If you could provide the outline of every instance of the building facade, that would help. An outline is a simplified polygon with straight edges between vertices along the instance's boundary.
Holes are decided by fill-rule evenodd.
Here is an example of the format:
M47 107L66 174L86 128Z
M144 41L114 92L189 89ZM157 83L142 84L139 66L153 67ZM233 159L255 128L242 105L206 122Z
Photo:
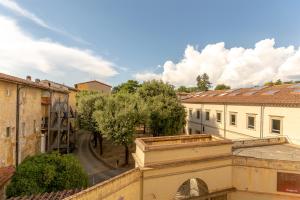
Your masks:
M66 198L66 200L83 200L87 199L104 200L128 199L133 200L193 200L269 200L295 200L300 198L300 188L299 184L300 178L300 152L298 147L289 143L285 137L277 137L262 139L249 139L234 141L211 135L202 134L195 135L142 138L136 140L136 150L134 157L136 164L136 168L104 182L91 187L78 193Z
M206 133L219 135L230 139L249 138L259 138L279 136L287 136L293 143L300 144L300 112L300 84L293 85L283 85L268 87L245 88L241 89L222 91L208 91L183 100L182 102L186 109L187 115L187 121L185 130L186 134L195 134Z
M79 90L80 91L94 91L102 93L110 94L111 92L112 86L109 85L95 80L91 81L85 82L75 84L75 88Z
M48 125L51 104L59 99L68 98L68 91L50 86L40 82L38 79L33 82L29 76L25 79L15 77L0 73L0 154L0 167L13 165L17 165L28 156L33 155L40 152L44 152L46 149L46 139L48 132Z

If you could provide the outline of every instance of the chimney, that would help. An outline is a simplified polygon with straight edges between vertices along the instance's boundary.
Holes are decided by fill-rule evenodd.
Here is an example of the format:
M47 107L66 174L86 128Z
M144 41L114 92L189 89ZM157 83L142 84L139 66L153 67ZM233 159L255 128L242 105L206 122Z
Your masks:
M37 83L40 83L40 79L35 79L36 84Z
M26 78L27 81L31 81L31 76L27 75Z

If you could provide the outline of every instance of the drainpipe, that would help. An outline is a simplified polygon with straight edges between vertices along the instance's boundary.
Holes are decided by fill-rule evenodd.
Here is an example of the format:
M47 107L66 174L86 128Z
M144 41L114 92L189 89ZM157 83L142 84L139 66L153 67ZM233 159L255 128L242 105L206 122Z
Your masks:
M201 129L201 133L204 134L203 127L204 127L203 122L203 104L201 104L201 108L200 117L200 123Z
M260 114L261 118L260 116L260 138L263 138L263 131L264 125L263 127L264 117L264 107L262 104L261 107L260 112L261 110Z
M226 138L226 117L227 113L226 115L227 111L227 106L228 105L224 104L224 138Z

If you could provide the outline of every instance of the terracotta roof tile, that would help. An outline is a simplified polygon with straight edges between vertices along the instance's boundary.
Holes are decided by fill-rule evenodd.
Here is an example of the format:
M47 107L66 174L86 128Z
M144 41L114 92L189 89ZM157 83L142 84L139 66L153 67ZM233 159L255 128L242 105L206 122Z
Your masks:
M291 104L300 105L300 84L285 84L283 85L279 85L267 87L257 88L242 88L234 90L218 91L208 91L203 93L199 95L195 95L187 99L182 100L183 103L216 103L239 104Z
M66 190L55 192L46 193L33 195L28 196L14 197L7 199L10 200L61 200L67 197L77 193L81 191L83 189L72 189L70 190Z
M88 83L95 82L99 83L103 85L105 85L109 87L113 87L112 86L102 82L96 80L93 80L84 82L78 83L76 83L75 86L76 88L76 85L87 84Z
M46 84L41 82L39 83L32 81L28 80L13 76L1 73L0 74L0 81L3 81L15 83L23 85L26 85L31 87L43 89L48 90L50 89L59 92L65 93L69 92L67 90L53 87L50 87L50 86Z
M8 182L13 175L15 171L15 168L13 166L9 166L7 167L1 167L0 170L0 187L1 187L7 182Z

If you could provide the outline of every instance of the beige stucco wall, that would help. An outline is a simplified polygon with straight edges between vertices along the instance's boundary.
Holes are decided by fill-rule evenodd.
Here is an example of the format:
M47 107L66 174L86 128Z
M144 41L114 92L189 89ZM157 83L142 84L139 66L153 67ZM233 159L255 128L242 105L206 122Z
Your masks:
M231 159L224 159L220 160L214 160L203 162L191 163L179 166L171 166L160 169L149 170L144 171L143 184L143 200L148 200L159 199L170 200L174 198L177 191L182 184L186 181L192 178L199 178L205 182L208 186L209 192L213 192L232 187L232 178Z
M188 133L188 129L192 127L193 133L196 133L196 130L202 130L204 125L204 133L213 134L218 134L227 138L232 139L240 139L264 137L276 136L279 134L274 134L270 132L270 120L273 116L282 119L282 131L280 135L288 136L291 141L297 144L300 144L300 123L298 123L300 120L300 107L283 107L267 106L265 107L249 105L230 105L206 104L182 104L186 107L187 115L187 124L185 130L186 133ZM255 116L255 129L247 129L247 114ZM230 112L236 113L237 117L237 123L235 126L230 124ZM221 123L216 121L216 112L218 111L222 112L222 118ZM200 109L202 114L202 124L201 119L197 119L196 114L196 109ZM210 120L208 121L205 120L205 111L210 110ZM188 116L189 109L193 109L193 114L192 118ZM226 116L226 122L223 121ZM223 132L226 127L226 133Z
M16 117L15 112L16 114L16 85L0 81L0 136L0 167L12 165L15 163L15 151L16 139L15 135ZM6 137L6 129L7 127L11 127L11 135L8 137ZM7 95L7 90L9 90L9 95Z

